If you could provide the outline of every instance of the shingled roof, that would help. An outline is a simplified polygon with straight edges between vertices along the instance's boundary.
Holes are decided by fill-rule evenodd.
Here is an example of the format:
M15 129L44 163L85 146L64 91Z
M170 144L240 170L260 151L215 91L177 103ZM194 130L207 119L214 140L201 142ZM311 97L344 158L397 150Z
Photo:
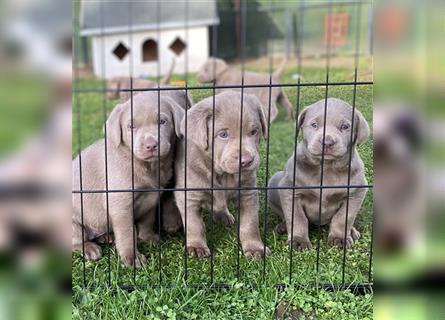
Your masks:
M162 29L171 28L184 28L187 16L188 26L214 25L219 24L216 5L216 0L163 0L153 1L111 0L105 1L89 0L81 1L81 36L117 33L128 33L131 25L131 31L157 30L158 26Z

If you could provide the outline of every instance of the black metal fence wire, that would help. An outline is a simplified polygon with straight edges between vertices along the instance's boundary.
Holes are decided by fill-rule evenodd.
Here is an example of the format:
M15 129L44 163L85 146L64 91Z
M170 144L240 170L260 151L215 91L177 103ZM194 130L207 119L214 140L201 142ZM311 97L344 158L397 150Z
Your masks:
M109 189L108 182L106 92L116 90L107 88L105 81L103 88L79 88L78 53L81 45L79 33L79 17L75 15L73 23L75 27L74 44L74 82L73 95L75 104L77 127L78 158L80 174L79 189L71 192L80 195L81 225L84 225L84 204L83 195L90 193L104 193L106 197L107 229L107 242L110 243L109 193L131 192L133 197L133 218L135 209L134 202L134 156L132 152L132 189ZM133 55L130 53L129 66L130 88L118 90L130 93L130 103L131 121L133 121L133 92L154 91L158 92L158 119L160 115L160 93L166 90L185 90L186 96L190 90L212 89L213 102L212 132L214 132L215 120L215 97L217 89L241 89L241 125L243 116L243 96L245 88L269 88L268 121L268 130L270 126L271 92L274 87L289 87L296 88L296 116L300 110L301 87L324 87L325 104L324 109L324 118L326 122L328 90L334 86L352 87L351 141L354 124L354 117L356 106L357 87L373 85L373 81L358 81L357 77L360 54L360 32L362 5L368 3L364 1L344 2L336 3L332 0L327 1L328 14L332 14L335 4L355 6L356 23L355 27L354 80L345 82L330 82L331 36L331 27L332 19L328 19L328 40L325 56L325 82L302 82L299 76L295 83L272 84L272 75L274 67L273 45L267 45L266 50L269 63L269 83L254 85L244 85L246 32L247 14L247 0L239 0L239 8L235 8L235 13L240 19L241 35L240 39L242 76L240 85L216 85L215 80L212 85L196 86L188 86L188 73L189 47L185 48L185 63L184 67L185 85L180 87L161 87L158 81L155 88L133 88ZM351 188L372 188L372 185L351 185L351 171L352 147L349 151L348 180L346 185L323 185L324 148L322 151L320 184L312 186L295 186L296 174L296 159L294 165L293 187L268 187L269 173L269 157L270 153L269 142L270 130L269 130L266 142L265 177L266 186L246 187L241 185L241 153L242 139L240 139L238 187L227 188L214 186L214 143L212 143L211 156L212 160L210 188L187 188L187 152L184 153L184 188L161 188L160 161L158 161L158 187L149 189L137 189L137 192L157 192L160 196L162 191L184 191L185 211L184 230L187 230L187 191L208 191L212 194L210 211L213 215L214 208L213 197L215 191L230 190L238 192L237 222L240 222L240 203L242 190L250 190L265 191L264 229L263 234L265 253L267 244L267 224L269 212L267 204L267 189L291 189L295 199L295 191L299 189L310 189L319 190L319 221L321 220L322 194L324 189L347 189L346 203L345 242L349 207L349 194ZM81 128L81 110L79 95L88 93L102 93L102 111L104 127L105 151L105 190L84 190L82 181ZM373 235L371 230L371 241L369 249L368 283L345 283L345 272L347 265L347 249L343 248L341 283L327 284L319 282L321 228L318 223L316 254L316 286L328 290L349 288L356 293L363 293L372 289L372 271ZM210 288L221 289L230 288L231 284L214 282L214 249L211 241L213 224L212 219L209 219L210 275L210 284L188 283L188 256L185 249L183 257L184 279L187 286L194 288ZM305 0L295 1L298 12L296 35L297 74L302 74L302 35L304 27ZM108 0L100 0L101 22L101 77L106 80L106 58L104 36L104 3ZM167 287L172 286L162 280L162 246L158 244L158 263L159 273L158 282L144 285L151 287ZM133 2L128 0L128 40L131 49L133 41ZM189 4L191 0L184 0L184 39L188 44L189 30ZM218 25L211 28L211 52L218 57ZM236 280L241 280L240 271L240 223L237 223L237 249ZM161 14L161 0L156 0L156 36L159 44L161 36L160 20ZM289 270L287 283L294 284L293 273L294 253L289 245ZM136 284L136 268L134 263L132 274L132 283L120 283L121 288L132 290L141 286ZM106 254L107 264L108 285L112 283L111 251ZM267 279L266 266L267 258L265 254L262 261L262 283ZM87 286L85 258L82 258L82 271L83 285ZM161 230L161 206L159 201L157 206L158 230ZM295 121L294 153L296 151L299 131ZM135 228L133 228L133 254L137 251ZM160 61L163 57L159 57L157 65L157 78L160 79ZM282 290L287 286L283 283L276 283L277 290ZM272 15L276 10L272 0L269 8ZM185 147L187 151L187 129L184 133ZM184 231L184 249L187 242L187 233ZM132 130L131 135L131 151L134 147ZM185 113L185 128L187 128L187 113ZM85 250L85 243L82 242L82 254ZM292 220L291 237L293 234L293 214ZM160 140L160 127L158 126L158 136ZM242 124L239 131L242 138ZM158 148L158 158L160 158L160 148ZM325 138L325 128L323 134L323 143ZM82 238L85 231L82 227ZM292 211L295 205L293 200Z

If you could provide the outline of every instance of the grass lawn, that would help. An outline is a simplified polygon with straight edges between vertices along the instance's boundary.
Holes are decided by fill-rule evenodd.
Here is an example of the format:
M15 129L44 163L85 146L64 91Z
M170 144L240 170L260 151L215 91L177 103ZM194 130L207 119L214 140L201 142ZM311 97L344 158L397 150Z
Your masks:
M173 319L272 319L277 305L282 317L314 319L359 319L372 318L372 295L355 296L349 291L328 292L314 289L316 283L341 284L343 251L327 246L327 227L321 227L319 274L316 273L316 260L317 228L311 230L310 236L315 249L303 252L293 252L291 268L289 248L285 245L286 236L279 236L272 232L277 220L270 210L266 210L264 191L260 193L260 227L262 236L272 251L272 255L265 260L246 260L237 248L236 227L226 228L220 225L207 224L209 245L214 251L213 265L210 259L187 258L187 284L210 284L212 267L214 283L227 283L233 285L231 289L217 290L200 290L184 287L185 275L185 260L183 252L183 237L162 234L160 244L156 245L140 244L139 248L148 258L148 266L137 271L133 280L133 270L122 266L113 248L104 248L104 257L96 262L86 262L86 280L88 288L84 289L82 259L77 253L73 255L72 271L73 279L73 318L101 318L120 319L124 318ZM73 158L79 150L78 138L77 107L81 107L81 149L102 137L103 107L109 112L117 102L104 100L102 93L83 93L74 98L73 105ZM345 277L346 283L368 282L368 271L371 240L372 202L372 190L369 190L357 220L356 225L362 236L352 249L347 251ZM294 148L294 122L284 120L284 112L280 109L280 115L270 128L269 176L282 169ZM372 86L357 86L356 107L362 111L368 122L372 124ZM326 87L302 87L300 94L300 108L324 98ZM373 179L372 162L372 143L371 139L358 149L365 163L368 182L372 184ZM302 70L303 82L319 82L325 80L325 67L307 67ZM328 97L340 98L352 104L353 86L330 86ZM344 68L331 68L330 81L351 81L353 77L352 71ZM117 284L135 284L142 287L159 284L160 276L163 284L172 286L155 289L146 288L129 293L118 289ZM266 142L261 145L262 162L258 173L258 185L267 186L266 171ZM273 285L280 283L288 283L291 270L292 284L301 285L299 290L289 288L278 292ZM91 88L102 88L103 82L96 80L80 80L79 86ZM212 94L210 90L190 90L195 102ZM283 78L283 82L290 83L297 68L289 67ZM290 100L296 106L296 88L286 88ZM189 85L197 85L195 78L192 73L189 77ZM237 279L238 253L240 273ZM109 286L109 271L112 278Z

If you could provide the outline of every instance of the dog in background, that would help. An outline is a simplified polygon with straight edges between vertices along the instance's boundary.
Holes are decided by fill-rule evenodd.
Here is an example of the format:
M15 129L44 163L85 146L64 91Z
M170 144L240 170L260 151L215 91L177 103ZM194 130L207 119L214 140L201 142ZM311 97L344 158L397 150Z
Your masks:
M107 81L107 99L111 100L120 99L121 102L124 102L130 99L130 92L120 90L131 89L131 79L128 77L115 77ZM157 87L158 83L155 81L144 79L138 78L134 78L132 87L134 91L133 95L140 93L142 91L137 91L137 89L149 88L153 88ZM160 86L166 86L169 82L175 66L175 59L173 59L169 70L165 76L160 79L159 84Z
M200 69L197 75L197 80L202 83L215 82L215 85L241 85L242 81L242 71L228 66L224 60L218 58L211 57ZM280 103L284 108L288 119L292 119L293 112L293 108L284 90L280 87L261 87L257 88L244 88L244 93L248 93L256 95L262 104L267 119L269 108L269 95L270 97L270 122L274 121L278 113L276 102ZM278 68L272 73L272 79L270 79L270 74L257 72L244 71L244 85L258 85L279 84L281 76L284 70L287 61L285 58ZM218 89L218 93L226 89ZM233 90L239 91L242 89L238 88Z

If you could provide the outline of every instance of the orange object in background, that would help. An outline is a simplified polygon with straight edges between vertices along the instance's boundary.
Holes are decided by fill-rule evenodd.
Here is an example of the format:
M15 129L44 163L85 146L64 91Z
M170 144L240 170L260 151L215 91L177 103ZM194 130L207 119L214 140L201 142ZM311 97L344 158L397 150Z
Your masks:
M385 44L389 44L403 40L406 36L409 26L410 19L408 9L397 5L387 5L376 10L375 17L376 24L375 25L375 31L376 37L380 45Z
M186 85L186 82L182 80L172 80L171 82L170 80L170 85L177 86L181 86L181 87Z
M339 47L343 46L347 44L348 31L349 27L349 13L333 13L331 14L325 15L324 20L324 45L326 46L330 45L331 48Z

